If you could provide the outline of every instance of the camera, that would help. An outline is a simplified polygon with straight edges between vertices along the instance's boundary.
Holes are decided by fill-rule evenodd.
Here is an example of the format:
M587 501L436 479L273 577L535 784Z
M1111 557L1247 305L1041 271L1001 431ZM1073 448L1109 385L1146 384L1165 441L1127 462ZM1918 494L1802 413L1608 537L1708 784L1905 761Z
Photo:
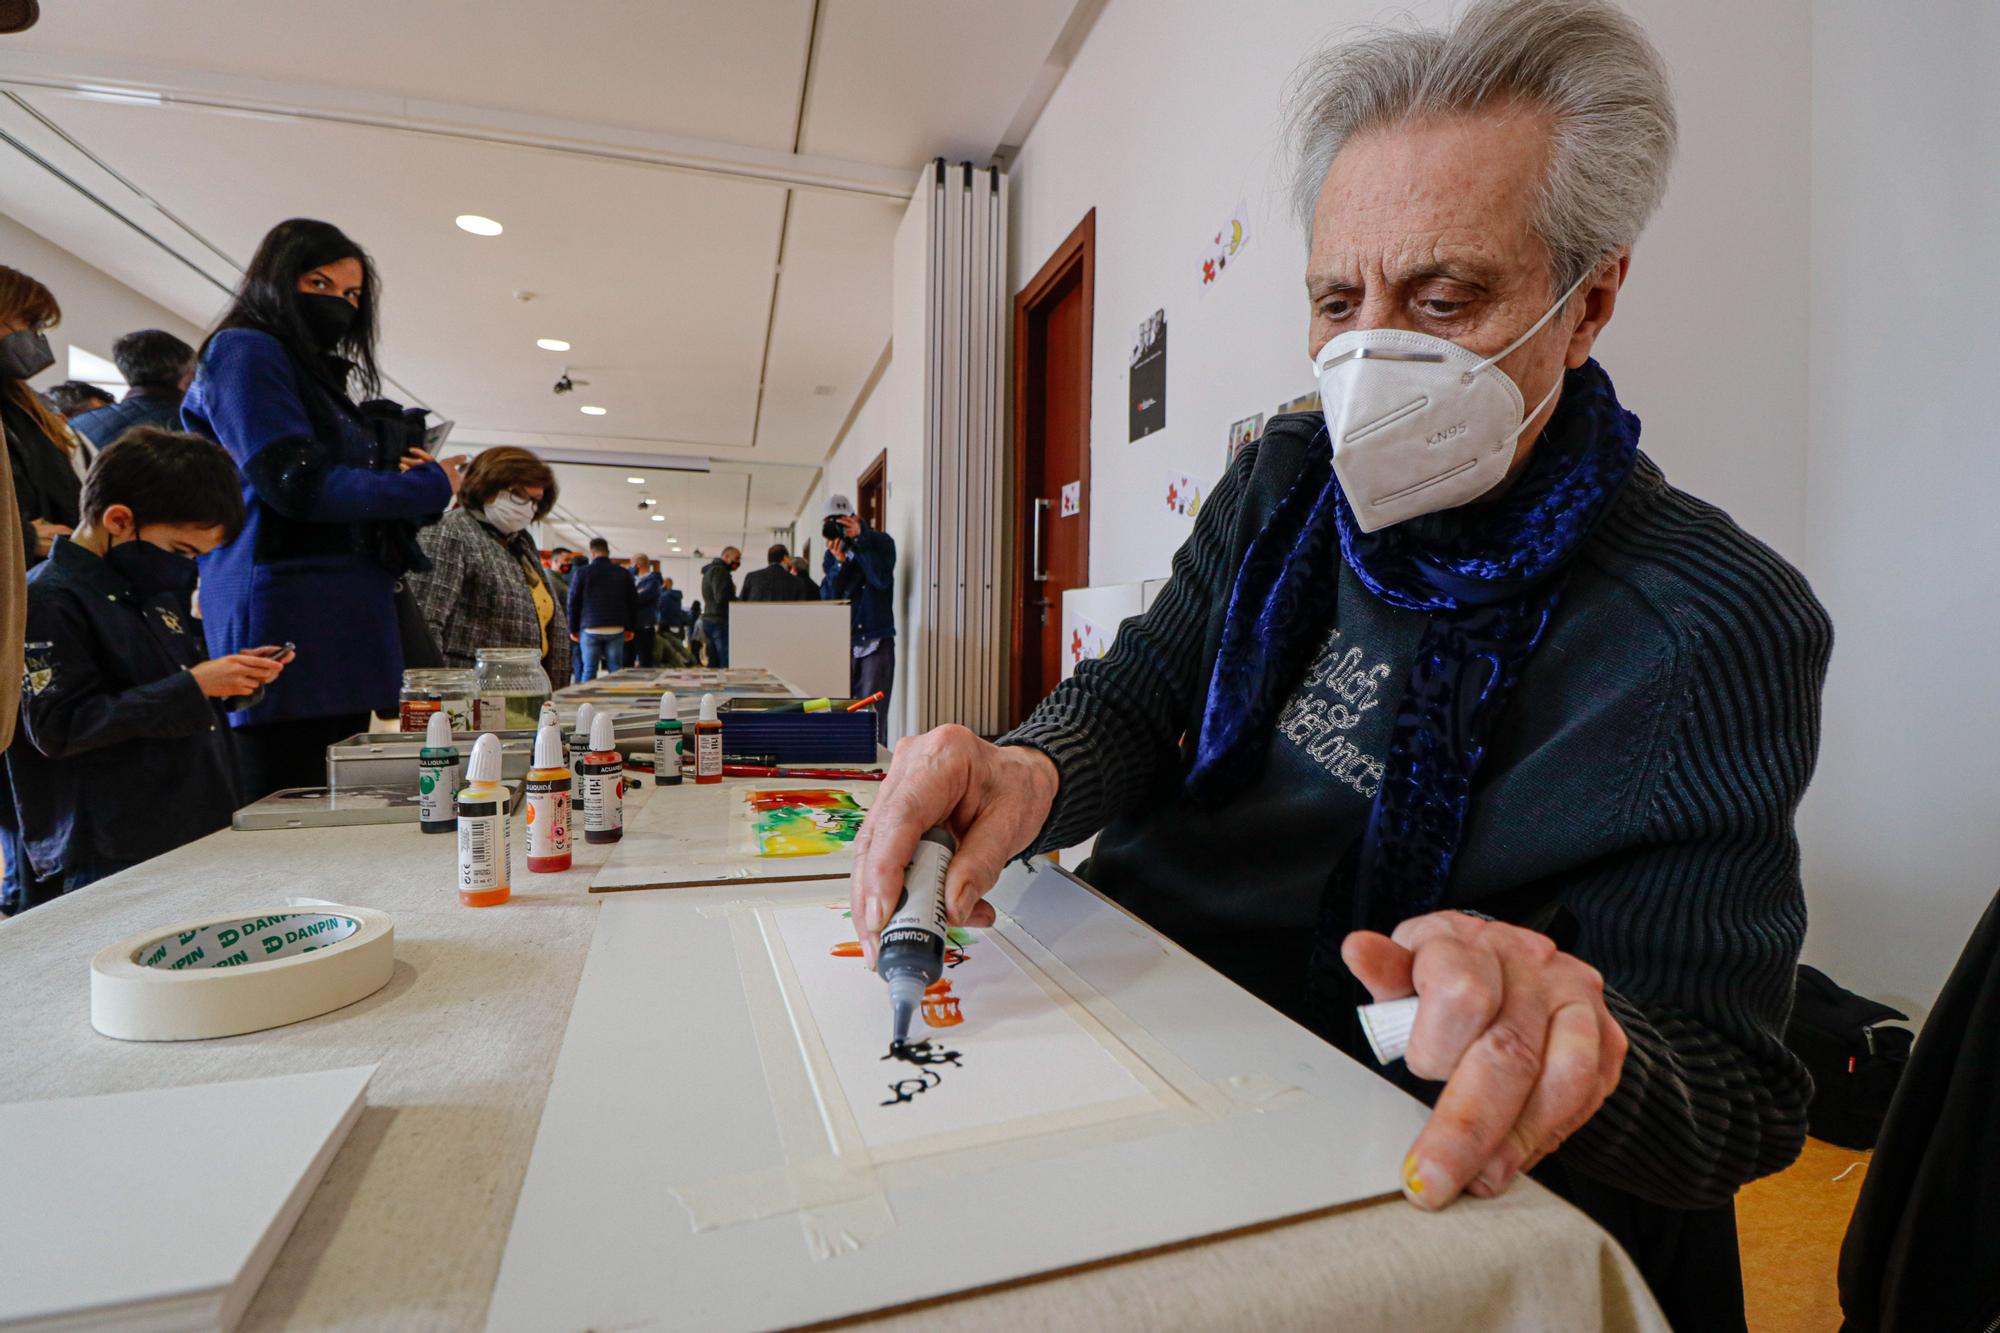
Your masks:
M565 371L553 385L553 392L559 395L573 391L575 386L570 376Z
M829 541L846 538L846 532L838 516L830 516L823 520L821 532L823 540Z

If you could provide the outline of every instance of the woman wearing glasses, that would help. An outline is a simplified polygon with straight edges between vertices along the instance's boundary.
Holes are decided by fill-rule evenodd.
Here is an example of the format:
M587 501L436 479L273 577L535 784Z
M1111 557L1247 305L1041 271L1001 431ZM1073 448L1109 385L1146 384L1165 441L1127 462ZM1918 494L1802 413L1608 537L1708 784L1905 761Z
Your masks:
M563 603L526 528L547 514L557 499L558 485L550 467L527 449L501 446L479 453L463 475L457 505L436 524L421 530L418 539L433 566L428 572L411 574L412 587L448 667L472 667L481 647L537 648L551 681L568 681L570 641Z

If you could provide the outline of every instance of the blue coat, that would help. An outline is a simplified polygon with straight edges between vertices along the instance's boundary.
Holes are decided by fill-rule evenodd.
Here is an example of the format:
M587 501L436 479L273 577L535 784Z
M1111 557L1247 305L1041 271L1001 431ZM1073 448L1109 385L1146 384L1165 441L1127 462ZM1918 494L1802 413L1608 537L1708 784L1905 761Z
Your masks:
M660 600L663 588L663 576L655 569L636 579L638 623L642 629L651 629L659 623Z
M185 427L222 443L242 470L248 519L237 539L202 558L200 596L209 651L214 657L259 645L295 643L299 653L257 706L230 715L236 726L395 708L404 664L395 604L395 577L355 539L359 525L388 520L419 521L435 518L451 501L450 482L434 463L396 473L396 459L382 459L374 430L349 403L303 384L284 347L267 333L229 328L211 338L182 408Z
M79 414L69 422L71 427L101 450L117 440L129 429L140 426L151 426L171 430L179 430L181 393L169 391L134 390L119 402Z
M633 632L639 627L637 590L634 577L629 569L614 563L608 556L595 556L587 564L573 571L567 609L571 635L580 635L590 628L609 627Z
M850 603L852 634L856 643L894 637L894 574L896 551L894 539L884 532L863 526L856 536L843 543L849 556L845 561L837 560L829 549L823 555L823 574L818 595L827 600L847 599Z

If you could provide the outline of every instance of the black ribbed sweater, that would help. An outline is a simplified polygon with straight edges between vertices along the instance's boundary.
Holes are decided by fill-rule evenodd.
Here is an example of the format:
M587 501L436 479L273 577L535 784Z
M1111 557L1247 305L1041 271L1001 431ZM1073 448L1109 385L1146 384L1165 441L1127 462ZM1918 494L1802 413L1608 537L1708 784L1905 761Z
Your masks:
M1631 1040L1618 1090L1558 1154L1569 1167L1658 1204L1693 1209L1726 1201L1741 1184L1787 1165L1802 1147L1810 1081L1782 1042L1806 920L1793 817L1815 760L1831 624L1801 574L1716 508L1671 487L1646 457L1576 561L1562 603L1491 741L1446 902L1545 931L1604 974L1608 1004ZM1322 426L1316 415L1278 416L1211 494L1153 607L1122 626L1107 657L1084 664L1001 743L1029 745L1049 755L1061 773L1057 800L1031 851L1060 848L1172 799L1189 764L1232 586L1246 548L1296 477Z

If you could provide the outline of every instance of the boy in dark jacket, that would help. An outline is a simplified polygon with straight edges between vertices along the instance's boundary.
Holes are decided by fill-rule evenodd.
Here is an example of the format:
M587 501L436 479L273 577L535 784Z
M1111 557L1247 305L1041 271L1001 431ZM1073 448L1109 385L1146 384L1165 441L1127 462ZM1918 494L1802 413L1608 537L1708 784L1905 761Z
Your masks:
M225 450L200 437L141 426L102 454L82 484L80 525L34 572L28 584L26 661L20 733L5 757L25 854L42 886L38 901L82 886L226 826L237 804L239 787L230 733L220 709L252 700L283 668L283 649L258 649L210 660L191 603L199 556L234 537L246 520L240 476Z

